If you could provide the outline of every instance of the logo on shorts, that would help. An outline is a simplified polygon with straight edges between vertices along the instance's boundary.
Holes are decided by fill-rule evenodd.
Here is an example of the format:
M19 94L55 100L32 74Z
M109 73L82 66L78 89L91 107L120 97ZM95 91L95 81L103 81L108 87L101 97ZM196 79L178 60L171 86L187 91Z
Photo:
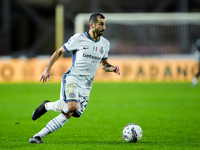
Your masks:
M70 98L75 98L76 96L77 95L73 92L69 93L69 95Z

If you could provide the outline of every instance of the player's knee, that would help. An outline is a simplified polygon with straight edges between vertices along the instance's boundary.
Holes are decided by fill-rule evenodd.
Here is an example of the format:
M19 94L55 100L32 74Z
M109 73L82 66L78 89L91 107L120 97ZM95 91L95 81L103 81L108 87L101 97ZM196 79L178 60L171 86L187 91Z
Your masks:
M67 104L68 106L68 110L71 112L76 112L78 109L78 102L68 102Z
M73 112L71 113L63 113L64 116L68 119L70 119L73 114Z

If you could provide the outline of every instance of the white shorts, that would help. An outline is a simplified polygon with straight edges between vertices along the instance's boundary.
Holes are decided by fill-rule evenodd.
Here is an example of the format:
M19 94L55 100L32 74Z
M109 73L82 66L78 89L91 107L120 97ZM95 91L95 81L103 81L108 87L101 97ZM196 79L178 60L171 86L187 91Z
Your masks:
M90 90L89 88L81 88L75 81L71 80L67 80L65 73L62 78L60 94L60 99L65 101L65 103L75 101L73 102L78 102L79 104L78 110L72 115L75 117L80 117L84 111L88 102L89 98Z

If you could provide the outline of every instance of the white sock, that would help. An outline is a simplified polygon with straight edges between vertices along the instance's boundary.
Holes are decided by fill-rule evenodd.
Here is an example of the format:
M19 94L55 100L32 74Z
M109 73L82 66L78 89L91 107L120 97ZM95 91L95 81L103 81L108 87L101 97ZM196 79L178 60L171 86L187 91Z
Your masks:
M34 137L38 136L42 138L43 137L53 132L54 132L59 129L66 123L68 119L61 113L61 114L56 117L47 123L47 124L41 131L34 135Z
M48 102L45 104L45 108L47 111L52 110L57 111L55 112L59 112L62 113L60 112L69 113L68 107L66 102L63 100L58 100L54 102Z

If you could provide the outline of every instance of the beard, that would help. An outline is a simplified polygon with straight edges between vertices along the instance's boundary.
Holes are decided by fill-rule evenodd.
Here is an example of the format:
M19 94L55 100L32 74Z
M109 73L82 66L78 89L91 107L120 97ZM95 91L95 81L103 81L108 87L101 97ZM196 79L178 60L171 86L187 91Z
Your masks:
M97 36L102 36L102 35L104 31L105 30L101 30L101 31L97 29L96 28L95 32Z
M102 36L103 32L105 31L103 30L99 32L98 35L98 36Z

